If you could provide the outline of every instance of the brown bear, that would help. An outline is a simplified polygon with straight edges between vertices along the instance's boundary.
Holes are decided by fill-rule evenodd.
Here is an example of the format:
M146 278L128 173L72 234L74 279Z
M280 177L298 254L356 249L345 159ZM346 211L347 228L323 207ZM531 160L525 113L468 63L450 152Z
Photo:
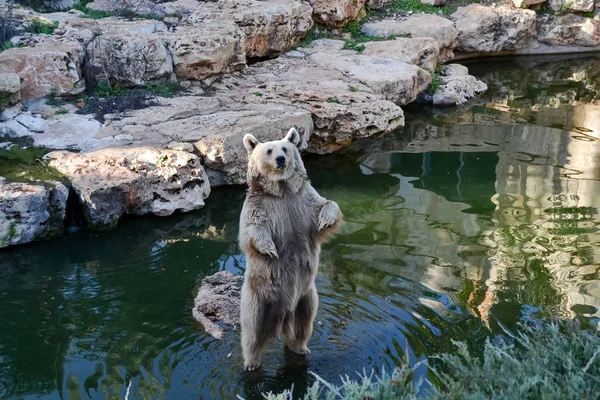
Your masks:
M302 139L295 128L291 128L283 140L261 143L251 134L244 135L243 142L249 157L247 176L249 188L240 217L239 244L246 257L246 269L241 298L241 334L245 370L253 370L259 368L265 344L271 339L282 338L289 349L298 354L309 354L307 343L312 333L318 302L315 280L319 262L320 246L332 237L341 223L342 215L337 204L320 196L311 185L297 147Z

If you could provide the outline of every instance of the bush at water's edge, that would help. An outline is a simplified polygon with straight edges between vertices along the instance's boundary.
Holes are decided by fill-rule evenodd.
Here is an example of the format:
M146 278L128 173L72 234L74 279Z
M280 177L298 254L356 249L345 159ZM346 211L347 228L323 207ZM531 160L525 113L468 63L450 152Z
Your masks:
M438 386L430 384L428 389L419 391L424 382L413 383L413 373L416 367L411 367L407 364L400 366L391 374L361 376L357 381L344 377L341 386L335 386L317 377L317 382L308 391L305 400L332 399L359 400L418 399L592 399L600 393L600 337L597 331L583 329L576 323L547 323L537 327L525 327L513 337L512 344L486 342L482 357L471 354L464 343L456 343L457 354L444 354L434 358L442 361L443 366L429 369L439 382ZM266 394L265 398L271 400L291 400L293 395L289 391L278 395Z

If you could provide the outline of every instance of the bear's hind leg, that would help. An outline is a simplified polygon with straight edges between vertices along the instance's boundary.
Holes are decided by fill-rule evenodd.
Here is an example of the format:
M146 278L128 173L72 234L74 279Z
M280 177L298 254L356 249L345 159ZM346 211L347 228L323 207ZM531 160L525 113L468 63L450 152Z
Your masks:
M255 309L251 310L243 305L251 303L242 301L241 320L241 324L242 348L244 360L244 366L247 371L253 371L260 367L263 352L265 346L270 339L277 337L281 329L283 321L283 311L281 305L268 302L255 301L254 304Z
M313 324L318 306L318 297L315 285L298 301L295 311L292 317L291 315L288 322L284 327L284 338L286 346L295 353L305 355L311 353L306 344L313 333Z

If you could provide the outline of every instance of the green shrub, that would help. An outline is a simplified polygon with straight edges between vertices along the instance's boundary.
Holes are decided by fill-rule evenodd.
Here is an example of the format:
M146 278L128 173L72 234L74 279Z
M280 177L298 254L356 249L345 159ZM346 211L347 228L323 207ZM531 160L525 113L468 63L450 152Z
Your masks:
M409 11L436 14L440 11L440 8L424 3L419 0L400 0L392 3L390 6L393 9L403 11Z
M431 95L432 95L438 90L442 83L441 77L436 73L432 73L431 75L432 77L432 81L427 89L427 93Z
M40 19L41 18L35 18L30 21L29 28L30 32L38 34L46 34L51 35L58 27L58 22L52 22Z
M431 376L435 376L436 386L427 381L413 382L414 372L424 361L410 368L407 361L390 374L384 372L380 377L362 374L357 381L344 376L340 386L334 385L315 375L317 381L308 391L304 400L333 399L357 400L428 399L435 400L458 399L533 399L596 399L600 390L600 336L596 330L584 330L574 322L557 324L547 323L534 327L523 327L521 332L511 336L511 343L502 339L494 344L488 339L485 344L482 357L472 354L464 343L455 342L457 354L445 354L431 358L438 361L439 365L430 368ZM265 398L271 400L292 400L291 390L280 394L266 394Z

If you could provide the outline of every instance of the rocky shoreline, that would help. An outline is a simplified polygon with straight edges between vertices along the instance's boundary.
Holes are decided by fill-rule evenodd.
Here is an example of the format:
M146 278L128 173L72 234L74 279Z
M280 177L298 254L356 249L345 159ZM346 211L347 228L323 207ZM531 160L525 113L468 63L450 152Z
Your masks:
M161 3L143 2L136 11L146 17L116 17L119 2L98 0L87 4L86 12L74 10L41 14L25 8L10 9L15 33L0 55L0 144L4 150L23 140L49 150L42 162L64 177L92 229L113 229L122 215L164 215L201 208L213 187L245 183L246 154L240 138L247 132L264 141L278 138L293 125L303 136L302 149L323 154L337 151L358 139L389 133L405 125L402 106L417 101L442 106L463 104L487 89L487 85L469 74L465 66L449 63L456 59L483 56L600 51L600 15L595 3L492 5L470 4L447 16L402 12L375 12L364 18L365 9L387 8L396 3L388 1L254 0L203 2L188 0ZM2 180L0 192L0 247L59 236L65 216L67 188L59 184L36 182L19 183ZM142 95L121 108L118 103L137 90L146 90L175 81L179 91L165 95ZM108 93L102 107L86 112L97 96L83 95L102 88ZM88 10L104 11L108 18L90 19ZM31 33L33 23L51 27L44 33ZM51 218L53 229L33 229ZM526 8L550 7L544 13Z

